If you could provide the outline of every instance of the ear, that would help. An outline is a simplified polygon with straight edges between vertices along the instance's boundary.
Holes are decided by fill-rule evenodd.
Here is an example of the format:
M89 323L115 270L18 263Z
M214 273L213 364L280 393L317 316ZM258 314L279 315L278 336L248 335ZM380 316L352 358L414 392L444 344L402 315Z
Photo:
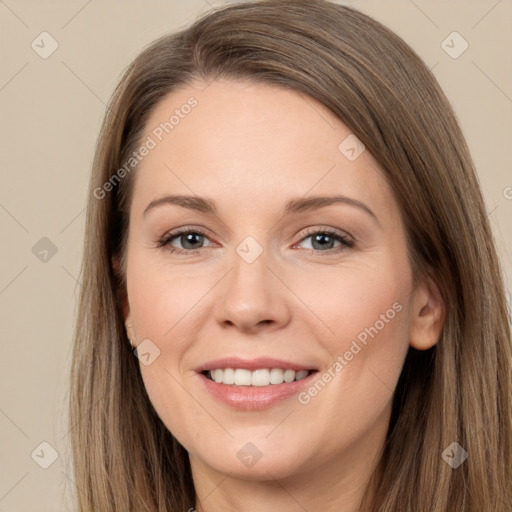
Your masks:
M132 323L131 314L125 286L120 291L121 295L120 300L121 300L122 312L126 330L128 338L133 346L135 342L135 335ZM112 264L115 275L120 279L120 263L118 257L112 257Z
M445 303L439 288L435 281L430 277L426 277L417 287L413 293L409 339L412 347L418 350L427 350L436 344L439 340L444 324L446 312Z

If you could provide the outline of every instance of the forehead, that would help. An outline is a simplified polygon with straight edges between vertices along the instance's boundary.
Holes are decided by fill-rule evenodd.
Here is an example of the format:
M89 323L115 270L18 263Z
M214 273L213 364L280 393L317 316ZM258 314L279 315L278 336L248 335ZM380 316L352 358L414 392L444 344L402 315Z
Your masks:
M348 149L362 150L350 129L323 105L306 95L283 87L245 81L215 81L209 84L199 82L174 91L156 105L145 127L143 141L152 139L151 149L137 167L133 202L149 202L160 194L179 193L216 197L219 203L237 203L246 209L264 204L268 206L271 199L281 204L291 197L300 197L309 194L345 194L369 201L382 207L393 207L393 198L377 162L366 149L354 160L354 151L346 153Z

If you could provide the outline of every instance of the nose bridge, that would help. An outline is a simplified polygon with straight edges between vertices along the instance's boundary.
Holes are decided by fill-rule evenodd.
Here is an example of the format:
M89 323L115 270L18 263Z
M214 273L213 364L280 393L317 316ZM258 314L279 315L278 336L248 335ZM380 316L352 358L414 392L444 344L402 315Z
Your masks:
M268 266L272 258L268 248L259 243L254 237L250 236L244 239L235 249L235 253L232 260L233 269L231 279L234 286L242 288L238 291L248 291L244 288L252 288L256 293L266 292L269 286L269 273Z
M253 236L247 236L236 246L230 265L231 270L227 276L216 304L216 315L219 322L233 324L244 329L254 329L258 324L281 323L286 319L287 311L283 290L280 290L278 281L268 267L272 265L272 256L269 250Z

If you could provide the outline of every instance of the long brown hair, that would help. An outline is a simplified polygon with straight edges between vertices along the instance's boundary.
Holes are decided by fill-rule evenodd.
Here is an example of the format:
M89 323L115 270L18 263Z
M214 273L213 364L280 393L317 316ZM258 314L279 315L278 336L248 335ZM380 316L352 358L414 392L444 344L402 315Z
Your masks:
M383 456L372 481L376 491L370 510L377 512L512 511L512 347L503 281L482 196L470 154L453 112L434 76L412 49L383 25L354 9L319 0L272 0L232 5L204 16L185 30L158 39L142 52L127 69L111 100L98 140L91 178L82 269L82 286L76 327L71 380L70 411L73 460L80 512L181 512L195 506L195 495L187 452L165 427L148 400L137 362L127 341L120 303L123 286L123 265L117 273L112 263L114 257L122 258L127 231L131 188L136 167L116 182L113 178L139 144L149 114L167 94L198 79L245 79L287 87L320 101L345 123L379 162L401 208L416 279L430 273L441 287L447 310L444 330L437 345L424 352L410 348L394 397L393 410ZM455 441L469 453L466 461L454 470L441 455Z

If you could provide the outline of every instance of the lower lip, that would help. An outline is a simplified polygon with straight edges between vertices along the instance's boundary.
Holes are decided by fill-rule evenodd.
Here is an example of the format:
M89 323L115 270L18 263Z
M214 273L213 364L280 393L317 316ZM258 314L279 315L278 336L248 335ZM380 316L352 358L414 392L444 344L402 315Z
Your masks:
M213 397L235 409L252 410L264 409L293 396L299 393L303 388L308 386L311 380L317 372L313 372L303 379L289 383L273 384L266 386L245 386L227 385L222 383L218 383L208 378L203 374L198 374L203 382L206 389Z

